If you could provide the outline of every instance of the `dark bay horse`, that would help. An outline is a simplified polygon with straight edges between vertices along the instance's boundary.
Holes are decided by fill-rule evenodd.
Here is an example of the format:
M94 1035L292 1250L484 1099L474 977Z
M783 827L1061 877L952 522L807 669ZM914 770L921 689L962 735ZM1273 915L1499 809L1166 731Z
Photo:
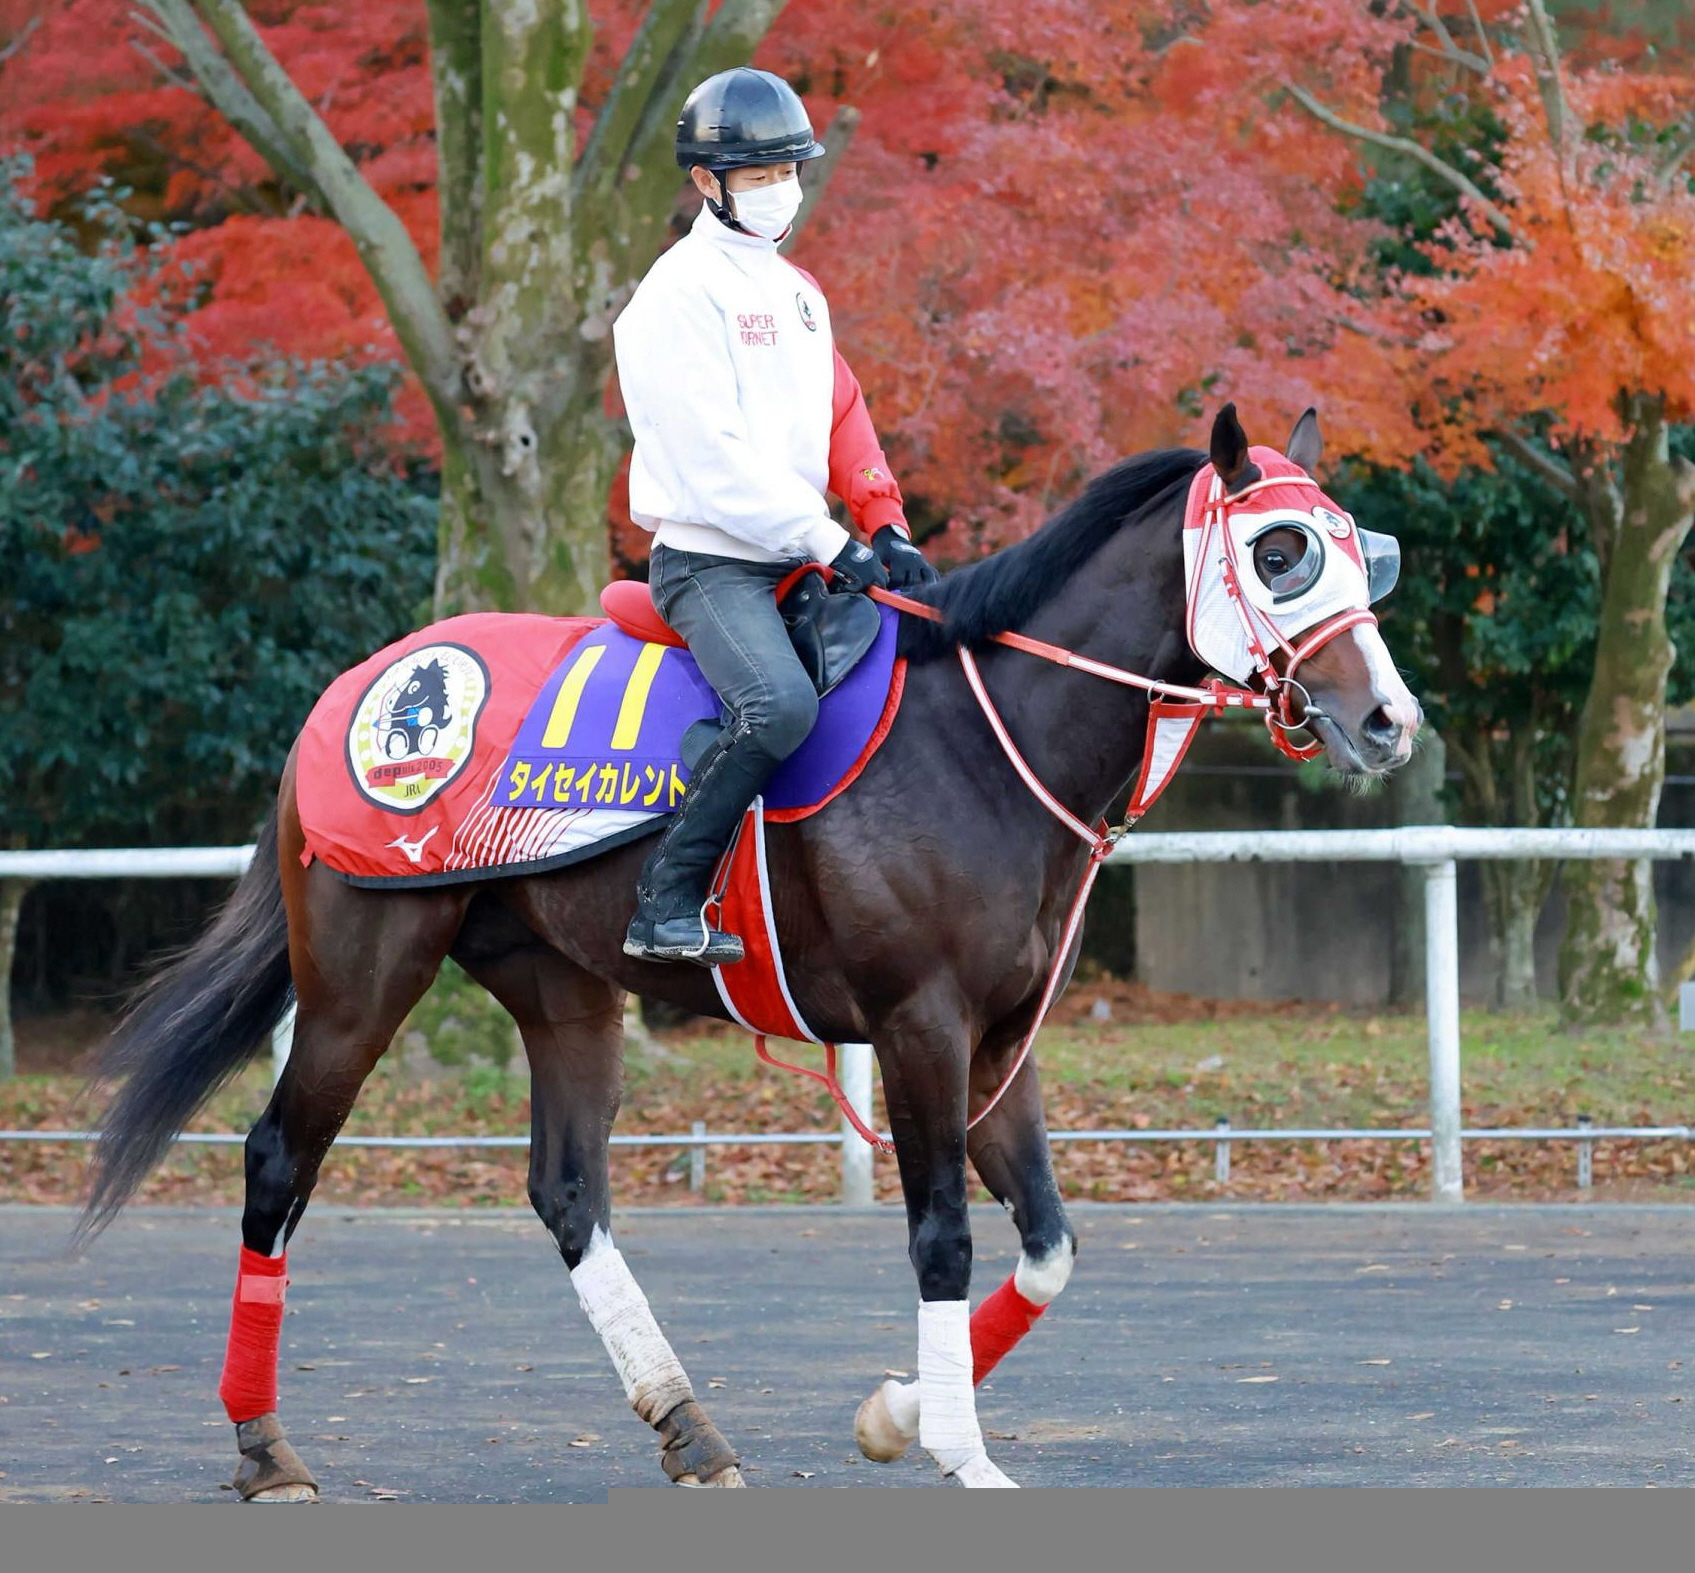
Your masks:
M964 1485L1010 1485L985 1453L975 1413L972 1369L1010 1346L1068 1280L1076 1243L1052 1171L1034 1059L1024 1061L985 1120L967 1127L1001 1085L1051 972L1075 962L1054 952L1091 852L1021 785L967 687L955 646L975 646L982 677L1025 758L1059 801L1092 824L1124 796L1142 752L1148 695L984 641L1012 628L1167 683L1196 684L1205 672L1185 633L1184 504L1191 484L1209 460L1228 494L1257 474L1232 407L1215 421L1210 451L1154 451L1116 466L1028 540L948 576L924 595L946 620L902 625L909 670L899 719L855 786L819 814L771 833L772 888L796 1004L825 1038L873 1043L885 1086L920 1301L918 1381L880 1387L862 1408L856 1431L868 1456L890 1458L917 1439ZM638 1413L660 1434L664 1472L680 1484L741 1485L735 1452L707 1417L612 1239L607 1140L621 1099L622 1003L626 989L720 1018L725 1014L709 972L628 960L621 951L644 847L633 844L556 872L417 890L355 889L319 862L304 868L292 754L255 860L222 913L190 949L151 981L111 1040L105 1074L126 1077L106 1116L84 1231L110 1220L209 1093L253 1058L295 992L299 1001L292 1056L247 1144L243 1249L223 1392L242 1456L236 1483L245 1498L300 1499L317 1489L277 1421L276 1364L288 1242L306 1206L324 1156L394 1032L450 955L515 1017L531 1065L533 1116L529 1194ZM1421 716L1371 624L1335 636L1302 665L1302 715L1339 771L1378 775L1407 759ZM971 1266L967 1160L1017 1225L1019 1270L983 1307L994 1327L965 1321ZM1243 569L1279 585L1303 546L1297 532L1275 529L1250 545ZM1308 414L1289 443L1288 457L1310 473L1319 461L1317 422Z

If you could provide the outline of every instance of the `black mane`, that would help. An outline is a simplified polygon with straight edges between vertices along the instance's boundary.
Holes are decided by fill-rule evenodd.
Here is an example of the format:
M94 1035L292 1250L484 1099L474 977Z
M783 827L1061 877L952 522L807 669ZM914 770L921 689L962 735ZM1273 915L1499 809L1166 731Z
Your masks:
M949 573L937 584L914 593L914 597L944 611L947 621L940 625L910 615L901 622L898 651L908 659L921 662L961 644L975 644L998 632L1018 629L1136 513L1161 500L1180 484L1186 485L1207 458L1197 450L1179 448L1153 451L1127 459L1094 479L1081 494L1028 538L987 558Z

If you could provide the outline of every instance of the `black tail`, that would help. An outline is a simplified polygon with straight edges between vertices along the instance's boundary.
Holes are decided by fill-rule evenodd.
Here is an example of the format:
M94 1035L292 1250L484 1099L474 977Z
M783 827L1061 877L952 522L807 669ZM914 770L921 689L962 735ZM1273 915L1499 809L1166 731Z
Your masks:
M287 926L278 867L275 812L260 833L252 864L214 921L198 939L142 987L101 1055L100 1081L126 1077L106 1111L94 1160L90 1197L76 1233L79 1241L98 1233L115 1217L190 1118L218 1088L254 1059L287 1008L292 988L288 961Z

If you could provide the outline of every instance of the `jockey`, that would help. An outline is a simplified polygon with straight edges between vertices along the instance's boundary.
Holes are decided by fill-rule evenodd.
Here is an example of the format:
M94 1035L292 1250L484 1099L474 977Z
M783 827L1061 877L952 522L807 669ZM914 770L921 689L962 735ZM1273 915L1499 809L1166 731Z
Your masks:
M705 200L690 232L657 260L613 326L619 381L636 442L629 481L632 518L654 534L649 585L656 609L687 643L730 718L694 767L683 803L645 861L624 950L630 956L714 965L742 959L741 938L713 930L704 914L712 875L743 814L778 765L804 741L816 720L819 701L776 606L773 590L798 564L829 564L835 592L912 587L938 577L908 536L902 501L852 373L833 343L827 303L816 281L777 254L802 202L797 166L823 154L799 97L780 77L744 66L711 76L689 95L678 123L675 155ZM825 486L840 497L871 545L858 543L827 511Z

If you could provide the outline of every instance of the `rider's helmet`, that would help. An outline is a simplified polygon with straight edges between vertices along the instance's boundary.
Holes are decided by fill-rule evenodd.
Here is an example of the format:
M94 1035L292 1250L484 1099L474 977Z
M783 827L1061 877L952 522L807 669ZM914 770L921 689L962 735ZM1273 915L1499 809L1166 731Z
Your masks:
M727 171L736 167L806 161L820 157L827 151L817 140L801 99L780 76L750 67L736 67L707 78L688 95L678 120L675 147L677 162L684 170L701 165L722 181ZM733 222L720 201L708 198L714 214L725 223Z

